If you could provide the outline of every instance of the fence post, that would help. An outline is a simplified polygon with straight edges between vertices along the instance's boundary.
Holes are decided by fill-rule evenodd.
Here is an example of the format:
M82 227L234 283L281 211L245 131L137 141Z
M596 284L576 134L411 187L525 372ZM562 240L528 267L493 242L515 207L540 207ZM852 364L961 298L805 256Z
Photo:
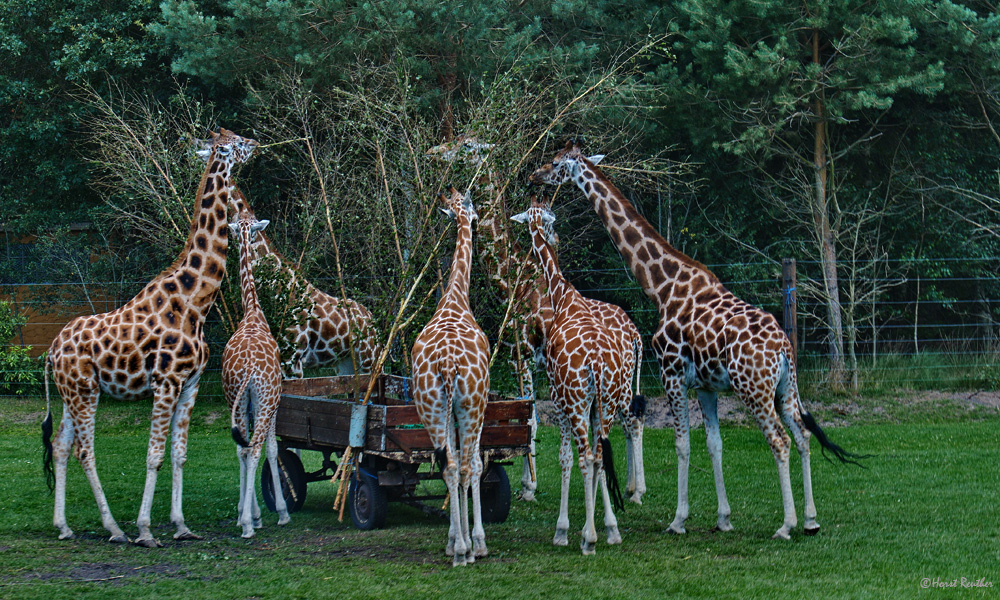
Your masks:
M791 258L784 258L782 262L782 271L781 284L783 303L783 328L791 343L792 349L792 363L797 365L797 312L796 289L796 260Z

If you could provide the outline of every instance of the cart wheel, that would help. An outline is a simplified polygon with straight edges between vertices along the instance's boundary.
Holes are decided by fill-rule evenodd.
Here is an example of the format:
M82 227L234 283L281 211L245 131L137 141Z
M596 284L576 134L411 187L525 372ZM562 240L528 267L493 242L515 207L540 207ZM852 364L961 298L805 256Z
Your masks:
M306 487L305 472L300 459L293 451L285 448L279 450L277 458L279 470L279 479L281 483L281 488L289 513L297 512L302 508L306 495ZM269 510L276 513L275 499L269 462L264 459L261 471L261 488L264 501Z
M485 471L481 482L480 491L482 518L484 523L501 523L505 522L509 514L511 502L511 492L509 479L503 466L493 463Z
M351 477L348 492L348 500L351 518L355 526L361 530L381 529L385 524L388 507L386 493L378 484L377 479L359 470L356 477Z

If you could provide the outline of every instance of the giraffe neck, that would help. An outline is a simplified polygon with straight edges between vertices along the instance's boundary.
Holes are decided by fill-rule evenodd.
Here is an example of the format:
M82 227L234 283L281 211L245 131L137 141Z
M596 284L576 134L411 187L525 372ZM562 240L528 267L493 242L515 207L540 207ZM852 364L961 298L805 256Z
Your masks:
M571 305L576 303L581 298L575 288L568 284L562 275L558 263L558 259L554 251L547 241L541 227L533 223L531 225L532 248L539 261L547 288L547 293L551 301L551 305L556 314L563 314ZM552 323L543 323L544 327L549 327Z
M456 219L458 226L458 232L455 249L451 266L451 271L446 289L438 305L439 307L445 304L456 304L468 310L469 306L469 292L471 265L472 238L471 221L464 215L459 214Z
M664 299L672 295L675 281L700 276L710 284L720 284L715 276L703 265L672 247L659 233L635 208L598 168L584 158L580 162L580 167L574 178L576 185L586 194L620 254L625 259L647 296L662 306Z
M229 234L227 216L227 206L232 188L230 173L231 163L218 158L213 151L202 177L196 196L194 213L185 245L175 262L147 285L147 289L158 287L162 280L175 277L180 286L178 293L188 297L187 305L199 313L202 320L207 316L208 309L215 301L226 272L226 254L229 242Z
M270 256L277 264L277 268L288 277L288 285L293 286L297 284L304 287L304 293L311 295L315 289L309 282L304 279L300 280L297 270L285 259L283 255L273 248L267 236L262 231L257 233L259 240L252 248L252 264L255 265L266 256ZM253 210L249 206L242 192L237 185L233 187L230 203L230 208L237 216L245 210L254 216Z
M245 316L260 312L260 307L253 272L253 251L251 239L252 234L247 227L246 231L241 225L240 232L240 283L241 295Z

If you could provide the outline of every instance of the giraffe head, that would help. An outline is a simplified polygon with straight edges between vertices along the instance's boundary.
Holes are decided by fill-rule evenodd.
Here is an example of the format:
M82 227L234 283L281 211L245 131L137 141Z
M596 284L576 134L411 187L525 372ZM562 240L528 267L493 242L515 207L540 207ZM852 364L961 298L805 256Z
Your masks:
M200 147L195 153L207 163L213 155L232 164L239 164L247 161L259 145L257 141L237 135L222 127L218 133L210 131L211 139L200 141Z
M475 165L481 163L487 152L496 145L480 142L477 137L463 134L453 140L436 146L427 151L424 155L447 162L465 162Z
M462 193L452 186L449 186L449 195L440 194L439 198L443 205L440 210L450 217L456 219L463 217L471 222L478 219L478 215L473 205L471 198L471 192Z
M536 228L540 230L542 234L542 238L553 248L558 245L558 236L555 232L554 225L556 218L551 208L551 199L539 199L536 195L532 195L530 201L530 205L528 210L519 214L512 216L510 220L527 225L534 230Z
M239 212L235 221L229 224L230 231L234 238L238 239L242 246L253 247L256 240L260 238L257 234L268 226L270 222L269 220L258 220L250 210L246 208Z
M554 185L559 185L573 179L578 173L585 160L594 166L603 159L605 155L584 156L579 146L571 141L567 141L565 147L556 154L552 161L533 172L529 177L530 183L537 185L545 184Z

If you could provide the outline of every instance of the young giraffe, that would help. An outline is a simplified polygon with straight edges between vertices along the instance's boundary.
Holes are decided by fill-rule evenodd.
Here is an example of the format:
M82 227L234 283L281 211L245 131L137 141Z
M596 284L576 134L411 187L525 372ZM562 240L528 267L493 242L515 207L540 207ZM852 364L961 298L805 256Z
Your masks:
M675 418L675 443L678 460L678 507L669 531L682 534L689 511L687 492L690 449L687 389L696 388L703 413L718 499L718 530L732 530L721 464L722 445L717 414L717 392L732 388L752 413L772 449L777 465L784 510L784 521L773 537L786 539L797 524L789 472L790 441L780 422L790 429L801 457L805 503L805 533L811 535L819 532L812 492L809 450L810 432L843 463L858 457L831 443L805 408L798 393L790 342L773 316L740 300L725 288L708 268L671 247L595 165L603 156L585 157L577 146L569 142L551 161L530 175L531 183L557 185L572 180L587 196L648 297L657 304L661 324L652 341L659 360L665 392Z
M291 377L302 377L304 368L339 363L338 370L342 375L354 372L350 355L352 344L355 348L360 373L370 373L381 351L372 322L372 314L366 307L352 299L345 300L328 294L316 288L298 273L296 269L275 250L262 232L253 241L254 267L270 256L278 267L288 278L288 284L291 289L301 286L298 291L309 299L310 311L285 329L288 339L292 340L293 353L283 363L283 371ZM234 188L231 205L237 214L243 210L248 210L253 217L253 212L239 188Z
M53 458L55 463L55 497L54 524L61 540L75 537L65 520L66 469L71 448L75 453L92 488L105 527L110 533L112 542L128 542L128 538L113 519L97 474L94 452L95 415L100 393L121 399L154 398L146 465L146 481L137 524L140 533L135 543L149 548L161 545L150 532L150 516L157 475L164 459L167 434L170 430L173 479L171 518L177 529L174 539L200 539L185 526L182 510L182 473L186 455L189 419L209 353L202 327L224 277L228 239L226 212L232 186L231 169L248 160L258 143L223 129L206 146L210 156L196 195L195 210L186 244L178 258L129 302L112 312L77 318L67 324L51 344L45 364L46 386L50 366L65 407L53 448L51 411L47 389L47 415L43 424L46 472L51 478Z
M449 490L451 517L446 554L453 556L453 566L464 565L487 555L480 503L480 484L483 468L479 447L489 387L489 346L487 338L474 319L469 303L469 285L472 249L472 221L478 217L469 197L450 187L450 197L441 196L445 213L457 221L458 232L449 281L433 316L418 336L412 348L413 397L417 410L444 467L443 476ZM470 483L473 503L473 529L470 540L468 516L468 499Z
M584 555L594 554L597 537L594 522L596 485L600 482L605 511L605 523L608 544L619 544L621 540L602 468L602 463L613 484L615 504L620 504L608 432L613 415L623 409L614 402L626 397L629 380L608 332L593 315L577 290L562 277L552 246L554 239L553 225L555 218L548 205L533 198L529 210L511 218L515 221L528 224L531 233L533 251L541 264L547 285L547 298L553 309L552 320L546 323L545 343L546 368L561 431L560 463L562 468L560 513L553 544L568 545L568 501L572 456L571 440L576 442L579 466L584 478L586 521L582 532L581 549ZM592 451L588 436L589 428L594 432L594 447Z
M230 230L239 243L240 269L240 285L244 316L236 330L226 345L222 357L222 385L231 413L233 438L238 443L237 454L240 465L240 485L238 511L238 523L242 528L244 538L254 537L254 527L261 527L260 510L255 492L256 472L262 449L266 442L266 457L270 465L274 490L280 490L279 471L277 463L277 445L275 434L276 415L280 399L282 375L279 349L259 304L252 270L254 237L259 236L270 222L266 220L259 221L246 209L237 214L237 221L230 224ZM279 518L278 525L288 524L290 518L283 494L275 494L275 503ZM248 443L248 432L252 426L253 432Z
M545 299L546 282L536 259L507 234L504 198L496 189L494 172L488 167L482 183L488 199L483 209L478 231L489 241L483 252L483 263L493 282L503 294L509 297L513 288L513 320L520 325L519 335L523 348L521 360L517 360L517 351L510 343L511 364L521 380L525 396L535 400L530 360L534 357L539 366L544 362L544 323L552 318L552 308ZM646 490L643 465L642 435L645 400L639 386L643 343L639 331L623 309L615 305L583 297L595 318L605 326L619 351L627 373L634 373L634 388L624 411L618 413L626 438L627 480L626 491L632 501L639 504ZM495 145L481 142L475 136L461 135L454 140L431 148L426 154L447 162L463 162L477 167L486 163L486 153ZM533 502L537 482L528 460L523 463L521 499ZM533 414L531 421L532 433L529 454L535 456L534 441L537 423Z

